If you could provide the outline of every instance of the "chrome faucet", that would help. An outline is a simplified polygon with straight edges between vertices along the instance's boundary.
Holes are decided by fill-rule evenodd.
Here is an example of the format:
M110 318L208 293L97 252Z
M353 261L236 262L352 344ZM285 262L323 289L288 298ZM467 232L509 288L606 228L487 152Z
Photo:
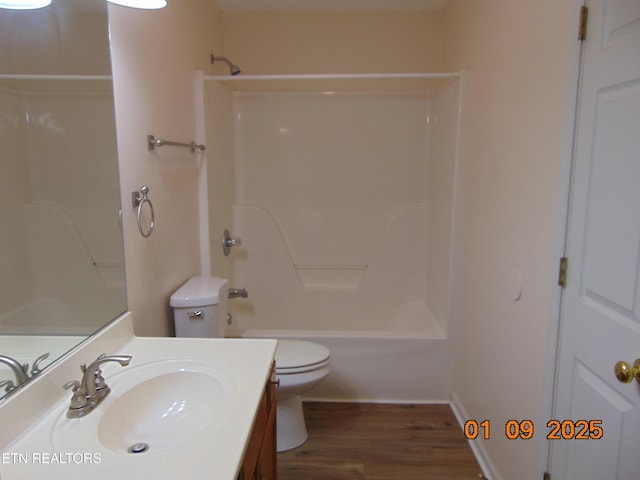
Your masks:
M14 372L18 386L25 382L29 379L28 368L28 364L21 364L16 360L8 356L0 355L0 363L3 363L9 366L10 369Z
M228 292L228 297L229 299L241 297L242 298L246 298L248 297L248 293L246 289L247 288L236 289L238 288L230 288Z
M0 355L0 363L3 363L9 366L14 373L16 378L16 382L9 380L0 382L0 388L5 387L5 392L8 393L14 390L19 386L26 382L29 378L39 374L42 370L40 367L40 363L50 355L46 353L35 359L30 373L28 363L21 364L16 360L11 357L3 355Z
M70 405L67 411L67 418L77 418L85 416L96 408L109 393L110 389L107 385L100 369L100 365L109 362L117 362L122 366L126 366L131 362L132 356L120 355L107 356L103 354L88 366L83 363L81 369L83 373L83 377L80 381L74 380L66 383L63 388L68 389L72 389L73 394Z

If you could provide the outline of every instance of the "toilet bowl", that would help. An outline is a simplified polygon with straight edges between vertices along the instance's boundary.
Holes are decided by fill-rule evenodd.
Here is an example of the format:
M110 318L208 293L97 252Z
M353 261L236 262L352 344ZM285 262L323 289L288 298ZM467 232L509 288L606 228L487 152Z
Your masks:
M304 418L301 395L320 383L330 373L330 350L324 346L313 342L294 340L279 340L276 352L276 375L278 384L277 395L277 451L282 452L296 448L306 442L308 435Z
M302 406L301 395L320 383L330 373L330 350L324 346L313 342L294 340L279 340L275 356L276 366L277 396L277 452L293 449L303 444L308 437ZM170 304L173 309L176 337L224 337L229 293L228 281L222 278L199 276L190 279L170 297Z

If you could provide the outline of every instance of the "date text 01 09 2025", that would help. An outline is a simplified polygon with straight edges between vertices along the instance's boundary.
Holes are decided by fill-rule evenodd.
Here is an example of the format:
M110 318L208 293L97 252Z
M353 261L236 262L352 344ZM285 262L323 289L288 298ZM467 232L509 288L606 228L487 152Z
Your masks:
M546 424L549 429L546 439L553 440L597 440L602 438L604 433L602 425L602 420L594 419L596 420L579 420L575 421L571 420L551 420ZM533 421L525 419L521 421L515 420L508 420L505 425L504 431L505 437L511 440L520 439L526 440L533 438L535 429ZM464 434L467 439L474 440L478 438L489 439L491 436L491 426L489 420L477 421L472 419L466 421L464 425Z

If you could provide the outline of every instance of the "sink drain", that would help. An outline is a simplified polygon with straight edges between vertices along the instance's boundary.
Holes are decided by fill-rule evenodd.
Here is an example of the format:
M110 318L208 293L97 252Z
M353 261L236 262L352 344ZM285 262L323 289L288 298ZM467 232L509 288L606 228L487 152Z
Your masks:
M149 444L141 442L133 445L127 450L129 451L127 452L136 454L138 453L142 453L146 452L149 448Z

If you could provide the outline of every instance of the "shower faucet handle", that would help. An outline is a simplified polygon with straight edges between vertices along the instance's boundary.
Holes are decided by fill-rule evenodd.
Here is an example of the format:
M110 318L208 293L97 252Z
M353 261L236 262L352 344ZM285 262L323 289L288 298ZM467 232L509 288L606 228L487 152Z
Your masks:
M223 251L225 256L229 256L231 247L241 245L241 238L232 238L230 233L228 229L225 229L223 236Z

